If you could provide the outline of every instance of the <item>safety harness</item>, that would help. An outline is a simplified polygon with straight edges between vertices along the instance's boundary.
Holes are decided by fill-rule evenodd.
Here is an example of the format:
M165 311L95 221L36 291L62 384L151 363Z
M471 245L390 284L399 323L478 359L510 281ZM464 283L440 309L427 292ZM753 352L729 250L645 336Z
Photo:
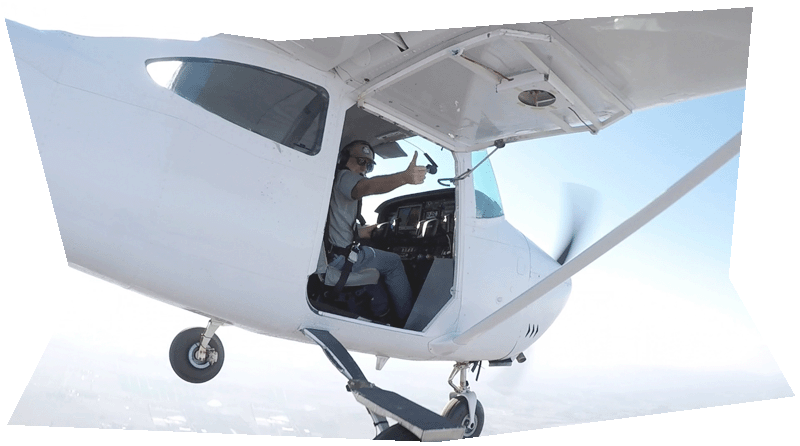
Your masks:
M335 293L340 294L352 270L353 265L358 259L358 253L360 250L360 244L358 241L358 235L356 221L361 225L365 225L366 221L361 214L362 204L362 200L359 198L357 206L356 219L351 225L353 232L352 242L346 247L340 247L334 246L330 243L328 235L329 229L330 216L327 218L325 231L324 242L328 258L328 262L332 260L333 255L342 255L345 259L345 263L341 269L341 273L338 281L334 288Z

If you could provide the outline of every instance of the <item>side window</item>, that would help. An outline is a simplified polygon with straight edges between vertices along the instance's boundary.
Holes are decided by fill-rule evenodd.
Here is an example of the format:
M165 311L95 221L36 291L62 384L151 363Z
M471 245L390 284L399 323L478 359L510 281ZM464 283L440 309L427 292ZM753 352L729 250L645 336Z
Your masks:
M148 72L157 83L173 91L180 96L239 126L308 155L316 155L320 150L329 96L324 88L293 77L262 68L226 61L194 58L147 61Z
M476 208L476 218L494 218L504 215L499 191L490 161L486 160L476 168L473 174ZM475 166L487 157L486 150L472 152L472 165Z

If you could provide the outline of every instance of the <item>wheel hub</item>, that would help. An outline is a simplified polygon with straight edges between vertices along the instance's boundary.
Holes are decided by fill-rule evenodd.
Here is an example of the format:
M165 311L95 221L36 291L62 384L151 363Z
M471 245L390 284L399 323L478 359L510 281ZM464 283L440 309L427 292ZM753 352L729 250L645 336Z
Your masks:
M472 436L475 430L476 424L472 422L471 421L469 415L465 416L461 424L465 429L464 436L466 438Z
M194 367L198 369L204 369L208 367L213 363L208 359L205 349L202 349L199 341L191 346L188 352L188 359L190 364Z

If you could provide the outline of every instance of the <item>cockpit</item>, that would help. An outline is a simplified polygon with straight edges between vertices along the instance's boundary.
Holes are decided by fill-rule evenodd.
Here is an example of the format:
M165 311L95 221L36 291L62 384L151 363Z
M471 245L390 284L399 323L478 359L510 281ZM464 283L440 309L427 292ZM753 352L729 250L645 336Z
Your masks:
M458 212L468 218L489 219L504 216L497 184L486 150L460 155L461 175L456 176L457 157L451 152L395 125L353 106L346 115L341 146L358 139L365 139L371 144L377 155L375 169L369 176L392 174L407 169L414 152L418 153L416 164L430 167L423 185L406 185L386 194L363 197L362 214L368 225L377 224L370 239L360 241L362 245L399 254L412 289L414 305L411 314L405 323L379 317L370 306L373 286L381 286L378 270L363 270L349 275L342 292L333 292L341 272L328 267L324 248L321 252L317 272L309 276L307 291L309 306L318 314L349 318L388 325L422 332L451 299L454 282ZM473 196L462 196L469 209L457 210L459 184L468 184L474 192Z
M400 129L353 106L347 114L342 145L347 144L350 139L364 139L363 133L350 127L360 123L374 132L376 127L382 127L384 143L378 136L366 135L368 142L380 141L374 145L377 156L375 169L369 176L389 174L404 170L408 165L414 152L418 152L417 165L435 164L435 174L428 173L422 185L407 185L387 194L363 197L362 213L367 223L378 225L370 240L361 240L362 245L398 254L401 259L412 289L414 306L404 328L421 332L451 298L454 274L453 256L455 248L456 195L454 185L444 185L440 180L454 177L454 162L452 153ZM318 313L394 325L395 321L380 320L371 312L369 304L359 297L369 297L369 291L363 283L374 281L372 277L361 278L356 273L353 286L346 286L343 290L344 296L335 295L325 260L321 254L318 272L309 277L308 298L311 308ZM386 141L389 132L395 140Z

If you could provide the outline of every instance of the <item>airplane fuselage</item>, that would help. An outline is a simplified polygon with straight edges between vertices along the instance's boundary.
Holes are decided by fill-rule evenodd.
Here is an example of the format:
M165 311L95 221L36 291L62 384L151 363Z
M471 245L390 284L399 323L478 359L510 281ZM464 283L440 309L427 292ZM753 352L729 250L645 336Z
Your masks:
M258 333L304 342L303 328L327 329L349 349L381 356L421 360L455 360L502 359L516 356L544 333L564 306L570 290L569 280L495 329L465 346L446 345L449 338L479 322L557 268L558 264L499 215L482 216L471 176L456 183L452 254L453 282L449 296L421 331L401 329L317 311L308 303L306 282L317 269L337 156L347 110L357 103L350 87L338 77L293 59L268 45L257 46L230 39L212 38L194 42L130 39L85 38L64 33L37 31L9 22L10 33L66 255L71 266L175 306ZM324 90L327 101L318 153L310 154L265 137L210 112L155 83L146 70L149 61L177 58L233 62L308 82ZM471 153L454 152L456 176L467 171L475 164Z

